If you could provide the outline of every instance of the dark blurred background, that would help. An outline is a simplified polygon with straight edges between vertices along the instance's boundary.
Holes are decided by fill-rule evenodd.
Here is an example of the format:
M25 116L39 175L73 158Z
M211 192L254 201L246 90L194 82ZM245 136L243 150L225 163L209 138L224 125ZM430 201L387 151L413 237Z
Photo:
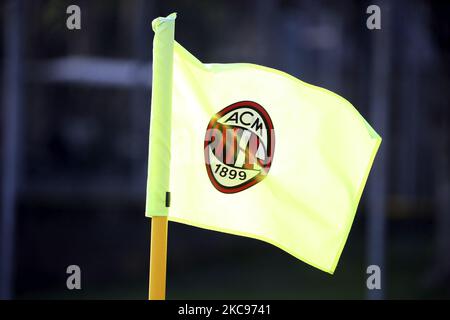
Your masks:
M153 18L177 12L176 39L203 62L252 62L283 70L305 81L334 91L351 101L384 139L359 207L353 228L334 276L322 272L263 242L171 223L169 229L167 297L171 299L252 298L296 299L311 298L361 299L368 298L407 299L450 298L449 120L450 80L450 2L407 0L362 1L288 0L195 1L7 0L0 3L1 102L1 146L0 298L35 299L124 298L143 299L147 298L150 221L144 216L151 86L152 32L150 23ZM66 267L79 264L82 274L82 291L66 289ZM382 290L367 291L367 265L380 265L382 273ZM381 7L381 31L366 28L367 8L372 3ZM81 8L81 30L68 30L66 8L73 3Z

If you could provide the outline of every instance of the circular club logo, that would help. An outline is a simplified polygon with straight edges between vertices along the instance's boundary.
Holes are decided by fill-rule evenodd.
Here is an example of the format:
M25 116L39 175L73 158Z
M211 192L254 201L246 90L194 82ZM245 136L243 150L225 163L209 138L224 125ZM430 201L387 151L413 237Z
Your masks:
M207 172L211 182L218 191L225 193L234 193L242 191L258 183L267 176L273 159L275 142L273 124L266 110L256 102L250 101L240 101L225 108L213 116L208 125L206 132L204 144L204 153Z

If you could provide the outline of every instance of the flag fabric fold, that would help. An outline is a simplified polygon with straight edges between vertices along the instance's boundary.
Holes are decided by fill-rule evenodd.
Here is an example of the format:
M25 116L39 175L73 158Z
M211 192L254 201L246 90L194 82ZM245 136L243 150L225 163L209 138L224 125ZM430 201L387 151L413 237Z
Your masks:
M379 136L347 100L327 90L303 82L281 71L249 63L221 64L203 64L174 40L175 14L165 18L158 18L152 23L155 32L154 45L153 82L146 216L168 215L169 220L208 229L259 239L272 244L313 266L330 273L334 272L347 238L371 167L381 141ZM166 192L170 192L170 207L166 200Z

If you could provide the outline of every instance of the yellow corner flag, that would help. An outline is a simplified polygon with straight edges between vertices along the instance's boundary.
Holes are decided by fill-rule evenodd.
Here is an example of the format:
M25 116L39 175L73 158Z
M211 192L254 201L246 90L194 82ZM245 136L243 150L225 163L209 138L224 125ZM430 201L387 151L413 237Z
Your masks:
M272 244L313 266L333 274L349 233L361 195L381 139L352 105L345 99L329 91L303 82L283 72L262 66L244 63L228 64L203 64L174 40L175 13L167 17L154 19L153 78L148 185L146 215L150 217L164 216L169 220L199 227L262 240Z

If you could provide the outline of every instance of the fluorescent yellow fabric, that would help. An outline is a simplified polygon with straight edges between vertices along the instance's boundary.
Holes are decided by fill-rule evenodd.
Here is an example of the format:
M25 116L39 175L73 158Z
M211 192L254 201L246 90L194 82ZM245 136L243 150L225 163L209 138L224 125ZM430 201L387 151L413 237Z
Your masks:
M167 84L167 90L172 90L171 114L171 118L161 119L171 128L170 163L170 180L168 188L171 193L171 204L167 214L170 220L204 228L259 239L275 245L296 257L326 272L333 273L351 227L360 198L381 139L350 103L343 98L327 90L307 84L283 72L265 67L251 64L203 64L175 41L173 47L173 73L172 88ZM266 177L258 183L242 191L234 193L222 193L213 186L205 168L204 145L206 128L212 117L219 111L232 104L244 100L254 101L263 106L272 119L275 135L275 147L272 164ZM159 201L150 194L147 199L147 216L159 215L160 211L153 211L152 201ZM151 134L150 145L153 153L156 144L168 144L154 141ZM161 40L156 29L155 42ZM152 193L152 179L149 178L149 189ZM159 117L154 113L159 110L152 109L152 117ZM154 80L159 79L155 74L158 70L154 69ZM153 91L153 96L162 92Z
M152 27L155 33L153 52L153 64L151 114L149 152L146 212L150 213L154 216L167 216L168 210L166 206L166 192L169 188L170 140L170 126L172 95L172 77L174 37L174 31L176 14L172 14L167 17L155 19L152 23Z

